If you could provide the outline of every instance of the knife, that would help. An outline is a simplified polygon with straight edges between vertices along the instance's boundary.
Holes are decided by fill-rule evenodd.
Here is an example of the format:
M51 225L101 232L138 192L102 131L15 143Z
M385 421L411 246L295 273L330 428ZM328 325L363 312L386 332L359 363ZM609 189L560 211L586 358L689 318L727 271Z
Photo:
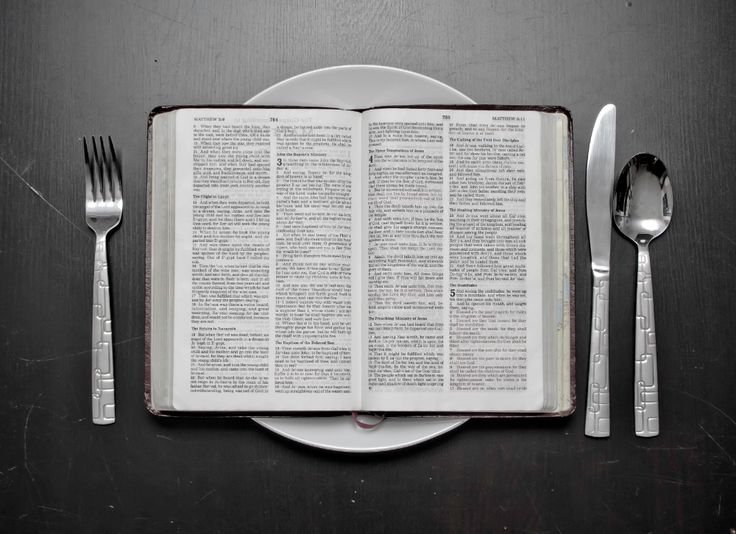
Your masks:
M611 103L601 109L594 124L589 149L586 172L586 206L593 279L592 309L588 385L585 430L585 435L593 437L608 437L610 433L610 404L608 362L609 356L609 319L608 315L611 226L612 226L611 203L614 181L616 126L616 107Z

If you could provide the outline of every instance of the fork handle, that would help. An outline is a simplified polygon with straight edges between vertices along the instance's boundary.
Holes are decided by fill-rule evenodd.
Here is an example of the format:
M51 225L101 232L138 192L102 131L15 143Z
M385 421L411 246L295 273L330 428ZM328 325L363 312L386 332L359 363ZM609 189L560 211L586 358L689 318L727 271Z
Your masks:
M94 265L93 304L92 325L92 415L94 424L107 425L115 422L115 400L113 362L112 326L109 291L109 283L107 261L106 235L98 236L96 242Z
M637 288L635 330L635 382L634 386L635 394L635 434L640 437L653 437L659 435L659 416L658 387L656 353L656 341L654 317L654 305L650 259L648 246L640 246L638 253Z
M589 364L588 388L585 427L585 435L592 437L608 437L610 433L610 408L609 375L609 275L594 272L592 306Z

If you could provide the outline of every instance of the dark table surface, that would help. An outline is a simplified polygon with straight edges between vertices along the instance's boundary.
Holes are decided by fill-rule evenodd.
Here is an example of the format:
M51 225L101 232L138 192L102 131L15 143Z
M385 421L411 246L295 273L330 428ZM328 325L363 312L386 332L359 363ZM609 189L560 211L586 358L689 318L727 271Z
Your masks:
M227 532L432 532L728 532L736 527L736 346L735 299L736 231L733 212L736 178L736 3L729 1L528 1L460 2L428 1L334 2L54 1L2 0L0 6L0 531ZM249 420L158 420L143 405L146 116L155 105L238 103L279 81L308 70L342 64L382 64L427 74L486 104L560 104L571 109L575 128L577 412L564 420L484 420L471 422L438 439L405 451L355 456L313 449L278 437ZM592 125L599 108L610 101L618 105L617 168L636 152L651 151L667 162L676 203L671 227L651 245L657 324L662 432L654 439L633 436L633 323L636 256L633 244L613 233L610 338L613 435L600 441L583 434L591 286L584 201L585 163ZM125 185L125 219L109 242L115 333L118 422L108 428L91 425L89 390L93 235L84 222L81 137L92 134L111 134L122 154Z

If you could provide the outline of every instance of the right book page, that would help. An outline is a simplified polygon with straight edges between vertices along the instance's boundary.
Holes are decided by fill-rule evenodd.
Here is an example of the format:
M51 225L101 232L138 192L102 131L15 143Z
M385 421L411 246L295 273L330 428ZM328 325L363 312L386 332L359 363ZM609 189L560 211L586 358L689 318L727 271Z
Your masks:
M560 152L569 148L557 138L561 129L545 112L502 109L386 109L367 110L364 114L364 247L366 299L363 383L363 408L372 411L427 412L539 412L556 410L560 344L554 333L559 326L555 297L560 291L557 273L559 248L546 242L557 239L558 202L542 198L558 188Z

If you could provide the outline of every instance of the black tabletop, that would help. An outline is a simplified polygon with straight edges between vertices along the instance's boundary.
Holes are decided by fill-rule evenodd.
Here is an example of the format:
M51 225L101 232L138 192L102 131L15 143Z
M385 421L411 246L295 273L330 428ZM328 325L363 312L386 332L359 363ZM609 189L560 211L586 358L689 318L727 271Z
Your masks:
M727 532L736 528L736 348L735 299L736 232L733 213L736 178L736 6L733 2L672 0L446 2L442 1L321 2L57 1L3 0L0 9L0 531L229 532ZM143 402L146 121L152 107L167 104L238 104L278 81L306 71L341 64L378 64L408 69L436 78L484 104L558 104L571 109L575 132L577 413L556 420L474 420L435 440L405 450L365 455L328 452L291 442L247 420L161 420L149 415ZM633 362L636 252L633 245L615 231L612 240L610 331L612 428L610 439L588 439L583 432L592 285L584 204L586 154L597 110L610 101L618 107L617 169L637 151L658 154L667 165L675 196L671 228L651 245L660 379L661 435L647 440L633 436ZM117 383L117 423L106 428L92 425L89 395L93 236L84 221L82 136L111 134L123 159L125 219L109 240Z

